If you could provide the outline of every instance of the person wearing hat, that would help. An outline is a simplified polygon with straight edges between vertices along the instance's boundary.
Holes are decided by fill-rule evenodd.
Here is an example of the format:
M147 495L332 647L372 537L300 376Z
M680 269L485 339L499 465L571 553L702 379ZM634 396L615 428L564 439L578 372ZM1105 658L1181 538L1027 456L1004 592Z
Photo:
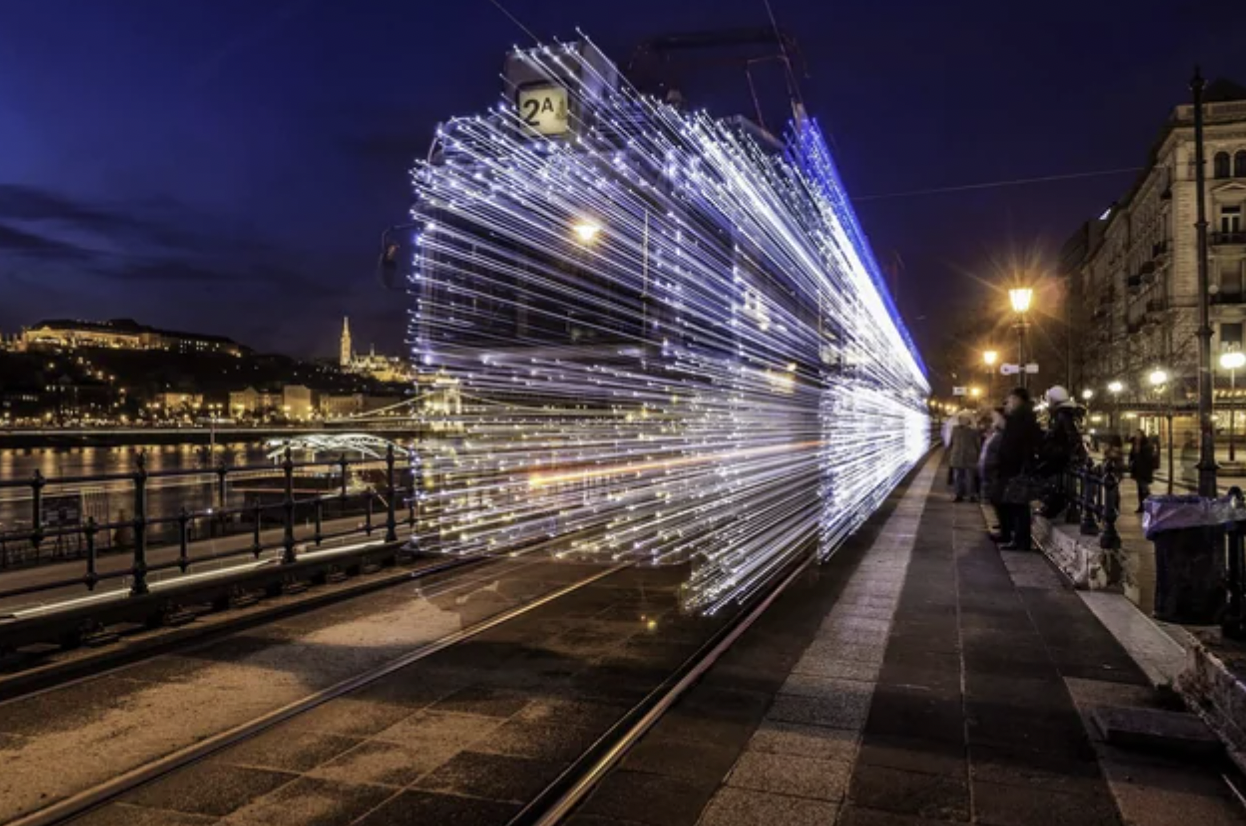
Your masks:
M1044 499L1043 515L1049 518L1064 510L1067 504L1067 493L1061 476L1072 466L1078 463L1084 463L1087 456L1085 444L1081 434L1080 422L1084 411L1070 396L1066 388L1056 384L1048 390L1044 398L1048 405L1049 421L1040 450L1040 461L1039 472L1047 481L1047 493Z

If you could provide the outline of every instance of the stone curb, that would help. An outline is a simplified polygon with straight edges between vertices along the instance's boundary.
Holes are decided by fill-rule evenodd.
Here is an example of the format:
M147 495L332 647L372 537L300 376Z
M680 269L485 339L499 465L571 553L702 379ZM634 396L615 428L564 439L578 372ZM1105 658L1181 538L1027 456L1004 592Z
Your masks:
M1168 685L1156 679L1157 675L1142 662L1127 642L1108 627L1151 680L1155 688L1167 687L1176 690L1190 707L1225 743L1227 753L1240 770L1246 773L1246 685L1233 674L1224 661L1194 635L1181 626L1157 623L1121 595L1121 600L1177 644L1185 651L1185 666ZM1078 590L1095 591L1117 591L1122 583L1120 574L1122 561L1115 552L1099 548L1097 542L1081 541L1058 530L1051 520L1035 514L1033 534L1036 544L1055 567L1069 579Z

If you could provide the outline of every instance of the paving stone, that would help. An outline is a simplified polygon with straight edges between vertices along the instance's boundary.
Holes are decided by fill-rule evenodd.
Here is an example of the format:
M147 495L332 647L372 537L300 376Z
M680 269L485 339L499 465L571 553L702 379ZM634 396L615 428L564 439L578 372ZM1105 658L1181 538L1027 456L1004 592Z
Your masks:
M808 725L815 725L852 730L860 730L866 719L870 702L869 697L856 692L848 696L814 697L787 695L777 695L767 715L770 720Z
M694 784L660 775L638 772L616 770L605 778L582 807L585 814L602 816L617 820L630 820L652 826L665 826L694 823L715 790L715 786Z
M1066 754L1036 751L1015 744L1007 747L970 746L971 776L977 781L1009 785L1029 785L1072 794L1104 794L1103 774L1092 752L1082 755L1080 759L1072 759Z
M551 723L529 722L512 718L473 746L478 751L569 763L576 759L602 735L604 731Z
M907 771L869 764L858 764L852 778L849 797L856 805L908 815L933 819L969 821L970 809L969 789L965 778Z
M501 718L508 718L519 712L529 703L529 699L521 694L494 687L480 686L471 686L450 694L429 707L430 712L447 712Z
M1109 795L1080 795L1062 794L1042 787L1004 785L975 781L973 785L974 803L976 822L988 826L1067 826L1072 823L1081 826L1119 826L1120 820Z
M222 761L237 765L257 766L294 772L305 772L329 760L359 744L360 739L306 731L292 730L283 725L279 725L229 749L221 755Z
M457 752L453 750L435 750L423 745L416 746L373 740L361 744L313 770L310 775L320 778L345 782L405 786L445 763Z
M509 822L521 807L517 804L414 791L405 791L392 798L354 824L354 826L412 826L416 824L426 824L440 826L495 826Z
M936 826L934 824L956 822L952 820L939 820L915 817L898 813L865 807L850 802L843 805L834 826Z
M624 770L659 774L692 783L716 785L727 775L735 761L737 753L735 749L725 749L711 743L699 743L655 737L647 737L629 752L621 765Z
M773 720L764 720L754 733L747 746L750 751L799 756L817 759L850 762L855 758L858 746L858 736L855 731L789 723Z
M414 714L375 735L376 739L406 744L414 747L421 746L440 751L458 751L471 745L489 735L501 725L501 720L471 715L445 714L429 711Z
M723 787L715 794L699 820L698 826L791 826L827 826L834 823L838 812L838 807L835 803Z
M332 826L353 821L395 794L397 790L374 786L344 783L314 778L302 778L262 798L230 816L227 821L228 826Z
M1213 757L1223 752L1223 744L1201 719L1193 714L1150 709L1103 706L1091 710L1091 717L1108 743L1125 748L1161 750L1168 754L1178 754L1204 758Z
M122 798L121 802L152 808L223 817L298 777L294 774L228 765L218 761L209 760L174 773L130 792Z
M779 754L747 751L740 756L726 781L729 786L780 794L838 802L843 799L852 767L849 763Z
M1146 763L1123 763L1109 760L1104 763L1104 770L1112 784L1112 791L1127 822L1134 826L1168 826L1172 824L1189 824L1193 826L1240 826L1244 819L1240 803L1233 798L1225 783L1215 776L1172 761L1166 764Z
M294 717L285 724L292 731L310 731L354 737L365 737L373 735L390 727L413 714L413 710L405 706L375 701L364 701L347 697L342 697L328 702L303 714Z
M405 669L375 681L352 693L346 699L364 702L375 702L401 706L413 711L425 708L458 690L463 686L459 680L468 679L466 675L460 675L457 680L442 671L431 677L428 672L416 670L418 665L410 669Z
M168 810L153 809L121 803L113 803L72 821L79 826L204 826L217 823L217 818L208 816L187 814Z
M422 790L475 797L506 802L524 803L536 796L564 769L566 764L508 756L466 751L460 753L443 765L416 782L415 787Z
M876 680L880 670L880 664L872 663L862 663L828 659L824 657L813 657L806 655L799 660L792 669L793 673L807 674L834 679L852 680L872 683Z
M627 713L630 706L623 704L574 699L541 698L533 701L516 715L514 719L529 722L566 725L604 731L613 725Z
M962 778L967 777L968 761L965 745L906 737L887 737L871 733L863 742L857 756L858 763L900 769L906 771Z

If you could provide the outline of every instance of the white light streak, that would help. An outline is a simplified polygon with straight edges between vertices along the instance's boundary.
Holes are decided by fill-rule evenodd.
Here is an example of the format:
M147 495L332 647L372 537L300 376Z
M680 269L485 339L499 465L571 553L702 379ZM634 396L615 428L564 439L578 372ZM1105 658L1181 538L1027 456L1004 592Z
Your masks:
M531 66L570 89L574 136L564 140L535 137L506 106L444 124L438 136L439 153L413 171L418 242L411 283L413 359L425 368L424 435L417 447L423 476L417 531L422 547L453 554L538 550L560 558L692 564L685 602L708 612L753 591L796 555L815 551L825 558L866 518L928 448L927 383L914 350L896 316L815 121L792 124L783 155L761 146L735 122L679 111L625 88L601 93L606 80L586 65L579 81L573 52L526 51Z

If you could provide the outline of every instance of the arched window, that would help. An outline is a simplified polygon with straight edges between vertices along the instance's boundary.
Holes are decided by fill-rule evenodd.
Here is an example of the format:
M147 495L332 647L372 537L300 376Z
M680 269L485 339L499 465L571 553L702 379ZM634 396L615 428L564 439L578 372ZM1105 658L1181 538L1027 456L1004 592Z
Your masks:
M1239 150L1235 153L1234 160L1234 177L1246 177L1246 150Z
M1214 158L1214 178L1228 178L1230 175L1230 157L1228 153L1223 151L1216 154Z

